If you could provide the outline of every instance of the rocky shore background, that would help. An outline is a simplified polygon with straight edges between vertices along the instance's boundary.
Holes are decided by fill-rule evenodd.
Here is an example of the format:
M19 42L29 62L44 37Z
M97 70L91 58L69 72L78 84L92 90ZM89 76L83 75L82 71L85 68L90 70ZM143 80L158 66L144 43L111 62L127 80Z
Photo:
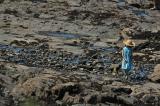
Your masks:
M142 106L160 106L160 20L160 10L150 10L153 6L153 1L147 0L75 0L1 0L0 3L0 106L65 106L69 105L78 106ZM134 68L129 80L125 80L120 68L121 60L121 51L123 44L117 39L120 39L120 34L124 35L124 37L133 39L136 44L133 55L134 63ZM112 73L118 71L117 75Z

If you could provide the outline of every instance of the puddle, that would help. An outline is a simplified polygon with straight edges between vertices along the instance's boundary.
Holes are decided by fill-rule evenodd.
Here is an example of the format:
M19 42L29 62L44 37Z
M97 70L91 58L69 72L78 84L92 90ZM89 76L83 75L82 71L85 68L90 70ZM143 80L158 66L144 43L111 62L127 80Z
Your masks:
M123 0L119 0L118 4L117 2L117 7L121 9L121 7L125 7L126 5L124 1Z
M73 34L61 32L47 31L39 31L38 34L43 35L45 35L55 37L59 37L67 39L72 39L81 38L79 37L83 35Z
M136 15L141 17L145 17L149 15L148 14L145 10L132 10L132 12Z
M116 48L112 47L89 47L92 49L97 50L103 52L114 53L118 50Z
M24 50L24 48L20 48L19 46L19 48L12 46L0 44L0 50L3 51L3 50L8 51L12 51L16 53L21 53L19 52Z

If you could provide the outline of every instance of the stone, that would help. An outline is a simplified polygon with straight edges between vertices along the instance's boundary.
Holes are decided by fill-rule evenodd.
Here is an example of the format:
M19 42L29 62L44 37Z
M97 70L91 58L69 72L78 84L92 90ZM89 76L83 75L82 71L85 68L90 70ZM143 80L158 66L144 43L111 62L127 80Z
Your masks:
M17 10L9 9L5 9L4 13L6 14L17 15L18 13L18 11Z
M154 68L154 70L152 74L148 76L148 79L152 80L151 81L160 83L160 64L157 64Z
M56 105L61 106L63 105L63 102L58 100L56 101Z
M132 105L131 106L138 101L137 100L135 97L127 96L119 96L116 98L124 104L128 106L128 105Z
M10 45L13 45L14 44L18 46L28 46L28 42L26 41L20 40L22 41L16 40L14 40L10 42Z
M97 96L99 95L95 94L91 94L93 95L87 95L84 99L85 103L94 104L98 103L97 102Z
M32 16L35 18L39 18L40 16L40 14L38 13L36 13Z
M65 96L64 101L68 102L67 101L66 98L68 98L67 95L69 94L67 93L72 94L79 94L81 91L81 86L78 84L70 82L62 84L57 84L57 85L53 87L51 91L53 92L53 94L57 96L57 99L62 99L65 95L66 97Z
M63 100L64 103L69 104L75 104L79 103L81 99L79 95L72 96L68 94L70 93L68 92L66 92L62 100Z
M40 98L46 98L50 96L48 95L51 95L48 90L49 90L50 87L53 86L55 81L54 82L54 77L51 75L43 75L41 76L32 78L26 79L27 80L22 83L17 84L12 90L11 95L17 98L19 98L23 96L23 95L30 96L36 96Z
M47 43L43 43L39 45L38 46L39 49L43 49L44 50L49 49L49 44Z
M133 91L129 88L120 87L116 88L112 88L111 90L115 93L120 94L124 94L122 93L127 94L131 94L132 92Z
M2 3L6 0L1 0L0 3Z
M160 9L160 0L154 0L154 4L156 8L156 9Z
M147 103L152 104L158 101L158 98L156 96L152 95L144 95L141 100L145 103Z

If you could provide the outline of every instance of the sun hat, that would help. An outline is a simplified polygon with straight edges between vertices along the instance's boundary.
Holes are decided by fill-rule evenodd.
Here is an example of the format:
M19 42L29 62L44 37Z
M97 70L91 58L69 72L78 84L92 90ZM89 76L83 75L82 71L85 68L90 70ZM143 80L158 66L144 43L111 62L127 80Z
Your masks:
M123 42L124 44L128 46L133 46L131 47L135 46L135 44L132 40L128 39L125 39Z

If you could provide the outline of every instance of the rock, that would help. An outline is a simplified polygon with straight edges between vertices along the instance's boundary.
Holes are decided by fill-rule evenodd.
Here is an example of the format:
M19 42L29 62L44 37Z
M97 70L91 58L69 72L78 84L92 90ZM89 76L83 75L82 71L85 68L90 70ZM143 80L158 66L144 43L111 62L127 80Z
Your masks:
M136 0L127 0L127 3L131 6L138 8L147 8L151 7L150 4L151 6L151 2L150 1L146 1L144 4L142 1L138 0L134 1Z
M145 97L144 95L142 99L141 99L144 103L149 104L153 104L157 102L158 101L158 97L153 95L145 95Z
M76 104L81 102L82 98L81 99L79 95L72 96L68 94L70 93L68 92L66 92L63 98L63 102L67 104Z
M47 43L43 43L39 45L38 46L39 49L43 49L44 50L49 49L49 44Z
M91 84L91 88L92 86L95 90L99 91L103 90L102 89L103 82L92 82Z
M74 6L77 7L75 6L80 6L82 0L75 0L77 1L73 0L69 0L71 1L67 1L68 5Z
M60 100L66 95L64 94L68 95L68 93L71 95L75 94L79 94L81 91L81 86L78 84L70 82L62 84L58 84L52 88L52 91L54 95L56 95L58 100ZM67 95L66 98L68 98ZM66 100L65 97L64 100ZM67 94L65 93L68 92Z
M28 42L26 41L20 40L22 41L17 40L13 40L10 44L11 45L16 44L14 45L21 46L28 46Z
M104 77L104 79L103 79L105 84L107 84L102 86L107 86L109 84L113 84L117 86L118 85L119 86L123 85L122 82L116 82L120 80L116 78L114 78L108 77Z
M154 4L156 8L156 9L160 9L160 0L154 0Z
M39 42L37 43L44 43L49 41L49 39L45 38L43 39L37 38L33 39Z
M12 98L8 97L9 98L4 98L0 96L0 105L3 106L13 106L14 104L14 100L13 102Z
M104 103L108 102L111 103L118 103L117 96L111 93L102 93L101 96L101 102Z
M97 35L95 41L98 42L102 41L100 40L102 39L98 36Z
M124 94L122 93L127 94L131 94L132 92L133 91L129 88L124 88L120 87L118 88L112 88L111 90L115 93L120 94Z
M93 94L91 95L87 95L84 99L85 103L94 104L98 103L97 102L97 98L98 94Z
M94 44L95 47L105 47L109 46L105 43L100 41L96 42Z
M23 25L20 25L18 26L24 29L28 29L28 27Z
M13 89L11 94L15 97L18 98L23 97L23 95L30 96L36 96L40 98L46 98L50 96L51 95L51 91L50 93L49 89L52 85L53 86L55 81L54 80L53 76L51 75L43 75L41 76L27 79L24 83L21 84L20 82L18 85L16 85L14 89Z
M117 98L120 102L121 100L121 104L126 104L124 105L130 106L131 104L131 106L135 104L138 100L134 97L128 96L118 96Z
M64 45L74 46L78 46L78 42L75 40L75 41L64 43Z
M0 3L2 3L6 0L1 0Z
M13 9L5 9L4 13L7 14L9 14L17 16L18 15L18 11Z
M39 18L40 16L40 14L38 13L36 13L32 16L35 18Z
M37 2L46 3L48 1L46 0L30 0L28 1Z
M57 100L56 103L57 106L62 106L64 103L61 101Z
M159 84L160 80L160 64L157 64L154 68L154 70L152 74L148 76L149 79L154 82L158 82Z
M128 36L133 34L134 30L134 29L129 28L125 28L120 32L123 37L127 38Z
M1 63L0 64L0 70L2 70L6 69L5 64Z

